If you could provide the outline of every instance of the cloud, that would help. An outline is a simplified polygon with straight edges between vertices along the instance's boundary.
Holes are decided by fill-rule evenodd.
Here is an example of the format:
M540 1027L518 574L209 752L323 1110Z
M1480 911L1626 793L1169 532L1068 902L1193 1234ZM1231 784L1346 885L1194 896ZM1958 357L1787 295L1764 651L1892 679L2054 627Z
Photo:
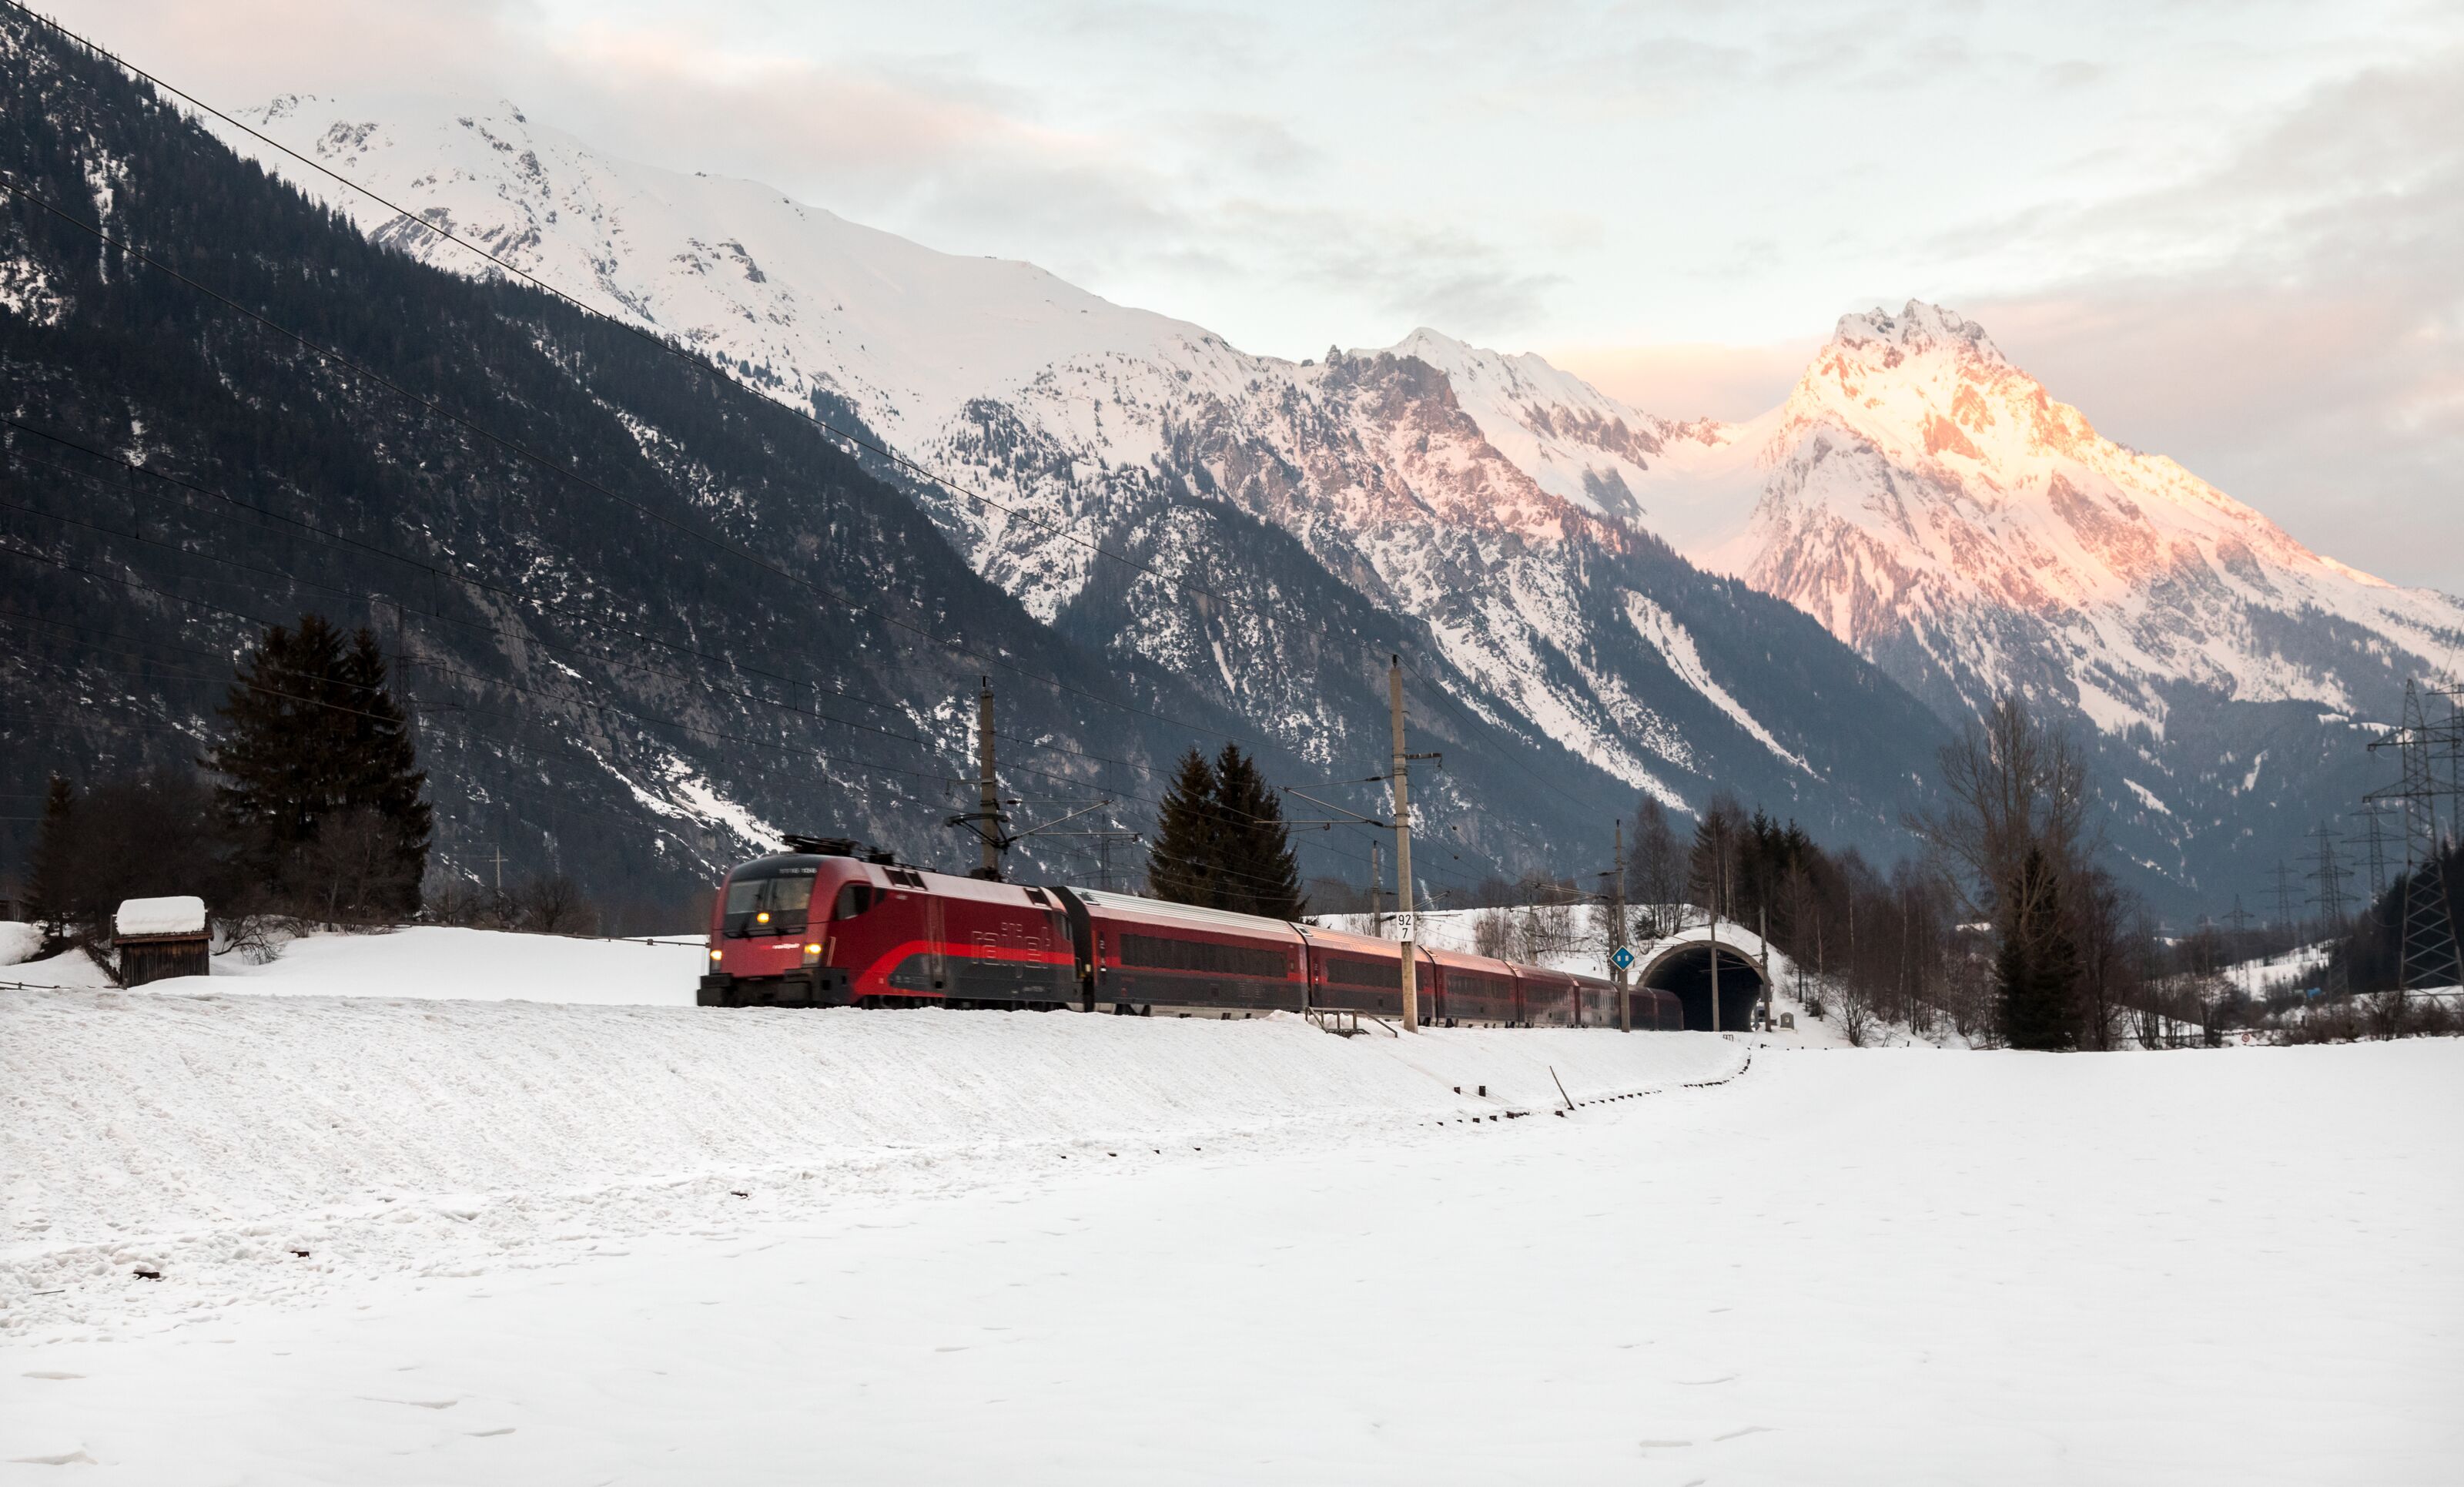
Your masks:
M2464 591L2464 509L2454 473L2464 467L2464 48L2404 68L2379 68L2310 93L2222 164L2163 189L2068 214L2035 212L2026 230L2064 235L2094 255L2097 266L2049 285L1966 300L2006 350L2116 438L2172 456L2323 551L2393 579Z
M1674 344L1627 346L1575 344L1551 348L1543 353L1549 361L1642 411L1682 421L1704 417L1741 422L1779 405L1823 344L1819 335L1769 345Z

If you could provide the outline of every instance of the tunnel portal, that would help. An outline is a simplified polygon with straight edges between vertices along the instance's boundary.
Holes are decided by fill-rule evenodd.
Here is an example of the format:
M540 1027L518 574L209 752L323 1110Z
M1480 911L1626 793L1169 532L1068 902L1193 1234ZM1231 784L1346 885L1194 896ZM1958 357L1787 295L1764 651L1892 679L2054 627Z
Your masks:
M1651 959L1642 969L1641 986L1676 994L1683 1007L1686 1030L1711 1030L1711 992L1713 946L1707 942L1691 941L1669 946ZM1753 1007L1765 996L1765 980L1755 961L1736 947L1725 943L1718 946L1720 1006L1719 1028L1723 1031L1744 1031L1750 1027Z

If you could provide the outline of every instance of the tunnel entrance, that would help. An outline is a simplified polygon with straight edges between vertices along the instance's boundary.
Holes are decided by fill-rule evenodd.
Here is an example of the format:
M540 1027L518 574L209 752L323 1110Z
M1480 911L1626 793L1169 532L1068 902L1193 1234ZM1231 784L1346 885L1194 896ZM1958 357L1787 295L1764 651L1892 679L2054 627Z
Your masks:
M1645 965L1640 985L1676 995L1682 1004L1685 1030L1708 1030L1714 1026L1711 1013L1712 946L1708 942L1688 942L1664 950ZM1765 982L1757 964L1741 950L1725 943L1718 947L1720 1002L1719 1028L1723 1031L1745 1031L1749 1027L1754 1007L1765 995Z

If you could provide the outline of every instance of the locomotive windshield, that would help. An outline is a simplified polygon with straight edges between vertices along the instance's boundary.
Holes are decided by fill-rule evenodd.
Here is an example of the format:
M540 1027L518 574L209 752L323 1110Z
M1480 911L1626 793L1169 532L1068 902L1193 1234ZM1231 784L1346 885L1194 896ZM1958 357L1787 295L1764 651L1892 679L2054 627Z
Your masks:
M815 863L791 860L758 861L737 869L729 878L723 914L723 932L729 935L799 935L804 933L818 868Z

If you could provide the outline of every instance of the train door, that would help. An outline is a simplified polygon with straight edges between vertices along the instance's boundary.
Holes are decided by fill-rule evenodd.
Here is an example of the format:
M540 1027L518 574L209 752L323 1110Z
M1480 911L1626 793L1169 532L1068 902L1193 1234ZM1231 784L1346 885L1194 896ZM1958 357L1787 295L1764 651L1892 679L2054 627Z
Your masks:
M951 968L948 963L944 899L940 894L928 894L923 896L925 906L924 935L931 972L931 986L933 990L946 994L949 988Z

